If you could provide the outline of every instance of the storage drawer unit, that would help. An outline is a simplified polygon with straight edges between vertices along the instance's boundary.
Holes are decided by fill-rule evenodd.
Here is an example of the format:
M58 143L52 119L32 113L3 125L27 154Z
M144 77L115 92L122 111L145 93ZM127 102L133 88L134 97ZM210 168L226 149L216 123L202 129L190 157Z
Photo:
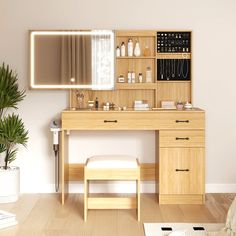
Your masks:
M160 132L159 130L159 143L160 147L204 147L205 145L205 134L204 130L164 130L166 131L161 130Z
M204 113L190 113L178 114L172 117L167 118L166 122L170 122L172 119L172 125L168 125L169 129L161 129L159 132L158 147L159 145L159 156L158 154L159 162L159 204L203 204L205 201L205 131L204 126L205 120ZM175 119L181 120L181 122L174 122Z

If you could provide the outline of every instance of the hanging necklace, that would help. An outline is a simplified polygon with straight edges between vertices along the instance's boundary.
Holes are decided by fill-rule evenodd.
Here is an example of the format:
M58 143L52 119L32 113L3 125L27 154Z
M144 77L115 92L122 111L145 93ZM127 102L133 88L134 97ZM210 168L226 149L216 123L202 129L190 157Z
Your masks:
M163 79L164 75L163 76L164 67L164 63L163 59L160 59L160 75L161 81Z
M170 60L168 59L166 59L166 80L170 80L170 73L171 75L170 66Z
M187 59L183 59L182 68L182 75L185 80L188 76L188 73L189 69L188 60ZM186 60L186 70L184 74L184 71L185 67L184 66Z
M177 59L177 76L180 77L181 72L180 59Z
M171 62L171 66L172 78L176 77L175 76L175 59L172 59Z

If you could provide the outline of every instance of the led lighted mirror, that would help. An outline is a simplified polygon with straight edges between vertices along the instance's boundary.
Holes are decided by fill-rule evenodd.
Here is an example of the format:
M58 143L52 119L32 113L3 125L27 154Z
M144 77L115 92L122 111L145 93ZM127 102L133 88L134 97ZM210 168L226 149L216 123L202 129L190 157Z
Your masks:
M88 31L30 31L30 82L31 88L48 89L65 89L76 88L102 90L114 89L114 32L110 30L90 30Z

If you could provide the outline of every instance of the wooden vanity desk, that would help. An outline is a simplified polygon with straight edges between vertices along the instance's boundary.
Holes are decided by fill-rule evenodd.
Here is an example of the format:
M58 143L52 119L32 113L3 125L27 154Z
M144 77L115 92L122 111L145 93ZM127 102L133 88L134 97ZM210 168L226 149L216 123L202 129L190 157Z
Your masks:
M159 187L158 195L160 204L203 204L205 200L204 193L205 195L205 112L198 108L187 110L164 110L136 111L132 110L122 111L107 111L97 110L93 111L83 110L64 110L61 115L62 123L61 148L61 158L62 204L64 204L68 183L69 180L74 180L72 171L82 172L81 174L77 173L77 180L83 180L83 163L73 167L68 162L67 146L68 142L68 131L93 130L152 130L156 132L156 163L152 163L155 170L150 179L155 180Z

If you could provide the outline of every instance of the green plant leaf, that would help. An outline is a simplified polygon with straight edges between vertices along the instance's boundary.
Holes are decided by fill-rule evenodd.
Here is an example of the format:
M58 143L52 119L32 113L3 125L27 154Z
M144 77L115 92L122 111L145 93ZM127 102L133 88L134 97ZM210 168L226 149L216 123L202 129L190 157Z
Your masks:
M6 148L4 144L0 143L0 153L4 153L2 152L6 151Z
M1 121L0 119L0 143L4 145L8 149L17 144L22 144L20 145L26 146L26 145L28 138L28 131L26 131L22 119L21 120L17 114L16 116L13 112L13 114L10 114L2 119Z
M25 129L23 121L20 119L18 115L13 114L5 115L8 108L17 109L18 102L22 101L25 96L25 90L20 90L18 85L18 81L17 74L10 69L8 65L6 67L4 63L0 66L0 153L3 153L3 157L5 162L4 168L7 169L9 163L10 163L16 159L17 150L17 146L20 145L26 146L28 139L28 131Z
M5 168L7 168L7 165L14 160L15 160L16 156L17 149L16 148L17 145L21 145L26 146L28 139L28 132L25 128L22 119L20 119L18 115L13 114L8 115L2 119L0 121L0 143L4 150L4 147L6 151L5 160Z
M6 162L6 161L10 164L12 162L16 159L16 155L18 150L17 149L13 149L15 150L10 151L8 155L8 156L4 157L6 158L7 157L7 160L4 161Z
M2 117L4 109L12 108L17 109L17 106L20 101L22 101L25 96L25 90L20 90L18 85L18 81L17 74L12 71L7 64L7 66L6 67L4 63L0 67L0 118Z

